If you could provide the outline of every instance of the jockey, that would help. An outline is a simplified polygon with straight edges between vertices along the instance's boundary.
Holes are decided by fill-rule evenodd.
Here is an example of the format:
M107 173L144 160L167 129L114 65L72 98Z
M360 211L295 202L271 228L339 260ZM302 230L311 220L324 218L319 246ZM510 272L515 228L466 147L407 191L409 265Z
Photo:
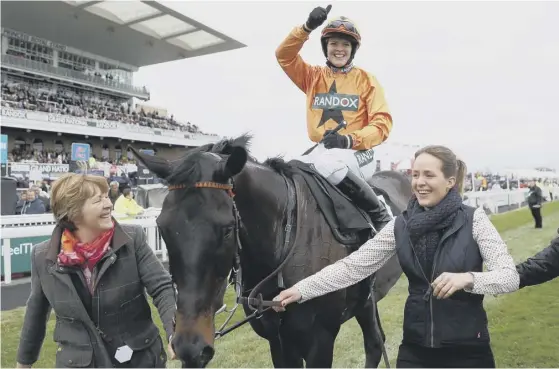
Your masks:
M361 37L355 24L346 17L336 18L328 22L322 31L321 43L324 54L327 60L326 66L312 66L306 63L299 54L310 33L325 22L332 5L328 5L326 9L318 7L311 12L306 23L293 29L276 51L276 57L281 67L299 89L307 95L307 126L309 137L312 141L324 144L307 155L299 156L297 160L310 164L322 175L365 211L369 214L377 232L392 219L384 204L380 201L366 180L371 178L377 166L373 159L373 148L386 140L392 128L392 118L385 100L383 90L376 78L364 70L353 65L353 59L361 43ZM343 122L347 125L337 133L332 130Z

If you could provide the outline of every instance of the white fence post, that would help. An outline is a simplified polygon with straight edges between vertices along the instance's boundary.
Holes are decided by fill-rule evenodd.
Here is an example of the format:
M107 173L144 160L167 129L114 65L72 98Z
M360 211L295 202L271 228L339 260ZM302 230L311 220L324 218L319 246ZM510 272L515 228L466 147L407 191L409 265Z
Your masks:
M4 280L6 284L10 284L12 279L11 264L11 240L9 239L4 239L3 243L2 252L4 267Z

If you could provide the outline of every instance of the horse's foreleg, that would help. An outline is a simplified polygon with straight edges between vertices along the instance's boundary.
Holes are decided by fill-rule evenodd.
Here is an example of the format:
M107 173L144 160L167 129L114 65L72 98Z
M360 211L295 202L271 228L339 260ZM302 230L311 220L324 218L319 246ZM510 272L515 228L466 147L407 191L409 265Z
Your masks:
M308 344L304 353L303 357L305 361L305 368L332 368L334 345L337 334L339 330L335 332L328 331L325 327L319 326L314 326L312 332L309 332L308 341L307 339Z
M255 332L259 336L268 340L273 366L276 368L303 368L303 360L299 351L296 346L288 340L282 338L282 331L280 315L272 311L268 311L259 319L255 319L250 322L250 324ZM249 314L248 308L244 307L247 314Z
M299 354L298 350L291 346L290 342L283 342L279 336L269 339L269 345L273 364L275 368L302 368L304 367L302 358Z
M365 365L366 368L377 368L380 362L382 355L383 344L385 341L385 335L380 322L378 311L373 304L373 302L368 302L366 306L356 311L355 317L362 330L366 360ZM377 332L377 329L375 325L375 319L378 324L378 328L380 332L381 338Z

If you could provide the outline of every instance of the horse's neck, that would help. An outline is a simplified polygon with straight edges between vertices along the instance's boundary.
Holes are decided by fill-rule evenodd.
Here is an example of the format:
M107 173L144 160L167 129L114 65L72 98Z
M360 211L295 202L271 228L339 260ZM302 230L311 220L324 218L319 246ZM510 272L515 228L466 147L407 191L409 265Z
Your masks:
M281 176L269 169L260 165L250 164L235 179L236 194L235 198L244 229L245 250L254 257L257 257L266 264L274 264L275 249L281 241L283 229L282 224L284 219L287 194L286 184Z

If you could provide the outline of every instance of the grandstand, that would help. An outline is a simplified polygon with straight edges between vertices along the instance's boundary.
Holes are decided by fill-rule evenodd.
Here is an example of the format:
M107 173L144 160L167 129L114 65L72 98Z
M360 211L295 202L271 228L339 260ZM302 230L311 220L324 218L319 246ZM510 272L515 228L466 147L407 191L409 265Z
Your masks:
M127 145L134 143L136 148L153 150L156 155L173 156L177 148L193 147L217 141L219 136L206 133L194 123L178 121L163 108L156 108L145 104L150 98L148 87L134 85L134 73L141 67L241 48L245 45L195 20L166 7L158 2L68 1L11 1L1 3L2 38L1 93L2 134L8 136L8 174L25 177L32 171L41 172L43 178L53 178L69 169L69 157L72 143L86 143L90 145L90 151L97 161L119 166L120 170L128 171L126 164L133 163L133 158L126 150Z

